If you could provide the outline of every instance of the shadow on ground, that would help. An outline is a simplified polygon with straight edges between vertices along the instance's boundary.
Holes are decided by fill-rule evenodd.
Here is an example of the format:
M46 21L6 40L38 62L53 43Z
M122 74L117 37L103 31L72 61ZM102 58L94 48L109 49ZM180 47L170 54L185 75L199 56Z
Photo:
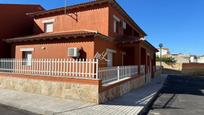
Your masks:
M162 70L162 74L168 74L173 75L171 74L177 75L183 73L181 71L177 70L175 70L163 68Z
M202 107L204 107L204 103L199 102L199 99L204 99L204 77L198 77L175 75L169 75L166 80L163 87L161 89L157 99L154 101L150 109L152 111L161 112L159 115L162 113L162 115L172 114L176 115L180 113L188 112L188 110L190 115L190 112L194 112L200 114L204 114L204 113L201 113L200 108L202 111ZM145 113L146 114L149 112ZM195 98L195 102L194 100Z

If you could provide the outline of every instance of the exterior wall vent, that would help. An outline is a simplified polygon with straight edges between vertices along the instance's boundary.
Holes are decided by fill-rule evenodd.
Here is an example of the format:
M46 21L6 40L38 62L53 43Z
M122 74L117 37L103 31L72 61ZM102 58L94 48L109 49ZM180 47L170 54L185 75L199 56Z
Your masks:
M68 56L71 57L78 57L79 55L79 49L77 48L68 48Z

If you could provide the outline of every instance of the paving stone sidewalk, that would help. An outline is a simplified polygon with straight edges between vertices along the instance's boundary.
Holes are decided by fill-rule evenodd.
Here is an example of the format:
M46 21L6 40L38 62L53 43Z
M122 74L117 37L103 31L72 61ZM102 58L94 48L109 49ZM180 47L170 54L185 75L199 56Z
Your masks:
M52 97L45 96L34 94L22 92L15 91L4 89L0 89L0 104L2 104L18 108L24 110L30 111L34 113L40 114L51 115L135 115L142 111L148 103L155 95L157 92L161 87L166 77L164 74L162 77L159 77L152 80L152 82L138 89L132 91L120 97L108 102L104 104L97 105L92 103L85 103L77 101L69 100L65 100Z

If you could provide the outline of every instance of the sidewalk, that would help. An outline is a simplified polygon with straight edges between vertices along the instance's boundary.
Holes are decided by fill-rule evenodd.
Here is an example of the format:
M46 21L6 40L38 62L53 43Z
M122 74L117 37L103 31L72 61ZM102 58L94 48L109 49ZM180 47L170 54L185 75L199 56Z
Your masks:
M156 78L150 83L145 86L135 90L111 101L107 102L108 103L98 105L90 103L85 103L77 101L69 100L64 100L52 97L45 96L15 91L3 89L0 89L0 103L6 105L33 112L33 113L51 115L104 115L133 115L137 114L143 110L150 100L154 97L157 92L161 87L166 77L164 74L161 78Z

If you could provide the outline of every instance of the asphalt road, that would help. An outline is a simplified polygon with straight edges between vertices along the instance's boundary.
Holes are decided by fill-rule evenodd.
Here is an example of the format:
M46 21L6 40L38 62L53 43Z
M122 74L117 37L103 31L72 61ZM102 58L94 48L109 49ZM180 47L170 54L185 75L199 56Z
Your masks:
M20 110L16 108L11 107L3 105L0 105L0 115L38 115L36 114L22 110Z
M160 93L158 97L150 108L148 115L204 115L204 77L196 77L178 76L170 75L172 76L168 76Z

